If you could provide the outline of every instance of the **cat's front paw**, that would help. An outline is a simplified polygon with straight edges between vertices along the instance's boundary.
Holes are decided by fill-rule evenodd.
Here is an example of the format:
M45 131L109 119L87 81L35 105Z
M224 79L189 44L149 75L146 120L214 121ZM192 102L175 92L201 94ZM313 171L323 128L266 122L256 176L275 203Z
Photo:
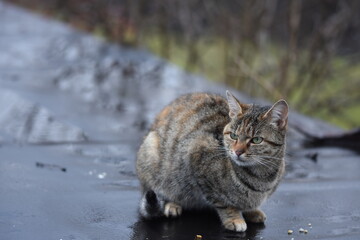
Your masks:
M177 204L170 202L169 202L165 204L164 211L164 215L167 217L177 217L181 215L182 211L182 207Z
M262 211L259 209L255 209L257 210L254 210L243 212L243 217L248 221L254 223L264 223L266 219L266 214Z
M224 227L229 230L238 232L242 232L246 231L247 227L247 225L244 219L240 219L240 218L238 219L232 219L225 222L224 223Z

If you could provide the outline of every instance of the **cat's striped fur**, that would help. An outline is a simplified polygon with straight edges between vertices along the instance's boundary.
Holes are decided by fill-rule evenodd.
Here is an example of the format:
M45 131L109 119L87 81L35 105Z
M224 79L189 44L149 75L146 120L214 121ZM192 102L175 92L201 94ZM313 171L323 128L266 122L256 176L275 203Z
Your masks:
M266 218L264 213L258 209L265 199L274 192L284 172L285 135L287 122L288 106L284 100L280 100L271 107L240 104L237 99L227 92L227 100L220 96L212 94L200 93L188 94L177 99L167 106L160 112L140 148L138 152L136 165L137 173L141 183L143 194L140 206L140 213L147 218L158 216L176 217L180 215L183 209L190 209L206 207L212 207L216 209L225 228L236 231L246 231L246 221L263 222Z

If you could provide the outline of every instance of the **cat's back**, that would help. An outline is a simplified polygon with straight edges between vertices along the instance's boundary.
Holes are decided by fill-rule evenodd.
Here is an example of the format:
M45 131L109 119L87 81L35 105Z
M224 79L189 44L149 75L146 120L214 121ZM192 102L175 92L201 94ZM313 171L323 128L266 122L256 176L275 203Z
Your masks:
M151 130L159 133L160 137L173 138L177 141L191 134L202 132L222 133L224 126L230 121L228 113L229 112L228 105L225 99L219 95L206 93L193 93L191 94L183 95L175 100L164 108L157 116Z
M190 188L192 182L189 171L190 166L188 162L190 156L201 141L213 146L218 144L221 140L224 127L230 120L228 113L229 111L226 100L220 96L214 94L200 93L194 93L181 96L165 107L157 116L154 123L139 149L137 157L136 167L138 176L142 184L144 190L151 189L162 192L170 186L176 186L180 184L186 184L186 186L180 186L176 189ZM170 196L176 190L172 189L167 192ZM183 179L183 181L178 181L178 179Z

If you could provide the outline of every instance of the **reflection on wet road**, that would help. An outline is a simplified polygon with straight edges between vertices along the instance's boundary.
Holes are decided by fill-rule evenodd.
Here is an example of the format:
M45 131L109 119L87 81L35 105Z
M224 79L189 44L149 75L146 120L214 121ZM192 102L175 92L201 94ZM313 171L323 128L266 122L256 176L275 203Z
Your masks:
M61 24L0 2L0 210L0 227L1 239L136 239L178 239L193 240L197 234L203 236L203 240L239 239L360 239L360 159L356 153L336 148L323 148L303 149L300 143L305 137L292 126L288 138L287 174L279 189L263 206L269 220L263 225L249 224L249 229L244 233L234 233L223 230L217 216L212 211L188 212L178 219L161 219L146 222L138 217L137 208L140 195L134 168L135 154L143 136L154 116L161 108L183 92L206 91L224 94L226 88L209 82L200 77L185 73L178 68L144 51L123 48L109 44ZM308 131L320 134L339 131L333 127L291 112L290 126L302 123ZM238 98L245 102L256 102L237 92ZM300 228L306 229L308 233L299 233ZM288 230L294 231L288 236Z
M182 217L175 219L164 219L152 220L152 221L140 219L133 225L133 234L131 238L132 240L147 239L172 239L176 240L185 239L194 239L196 235L201 235L203 239L211 240L228 239L254 239L258 236L261 236L261 230L265 228L265 224L248 224L248 230L244 233L239 233L228 231L223 229L216 213L209 210L210 211L196 212L185 212Z

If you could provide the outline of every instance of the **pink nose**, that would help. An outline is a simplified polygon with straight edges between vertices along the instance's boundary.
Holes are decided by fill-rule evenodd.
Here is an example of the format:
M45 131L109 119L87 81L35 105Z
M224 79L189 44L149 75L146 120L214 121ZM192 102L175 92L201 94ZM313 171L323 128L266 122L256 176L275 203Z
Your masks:
M243 150L237 150L236 149L235 154L238 156L242 155L245 151Z

